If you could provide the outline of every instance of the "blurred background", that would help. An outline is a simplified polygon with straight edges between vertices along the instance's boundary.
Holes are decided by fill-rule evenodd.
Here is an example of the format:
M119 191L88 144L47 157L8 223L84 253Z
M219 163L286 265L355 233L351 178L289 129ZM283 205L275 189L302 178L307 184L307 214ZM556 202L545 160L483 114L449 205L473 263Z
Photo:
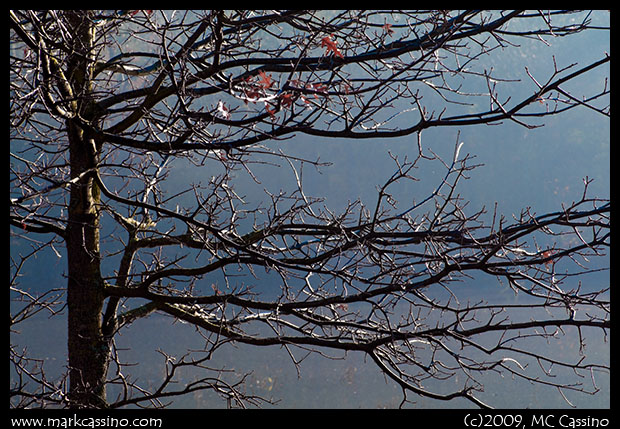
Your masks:
M475 155L475 163L480 164L458 188L461 197L470 202L465 212L474 213L486 206L489 221L495 208L509 220L528 207L531 213L541 214L559 210L582 196L585 176L594 180L589 187L589 196L610 198L610 121L599 113L577 107L563 114L527 122L544 126L530 130L508 120L501 124L432 129L422 132L422 146L447 160L451 159L457 139L465 143L460 153ZM313 354L306 357L297 370L286 350L277 347L263 348L229 345L220 349L208 363L215 368L226 368L240 374L251 372L246 387L257 394L280 399L276 407L317 408L373 408L398 407L402 400L402 391L361 355L329 353L327 357ZM392 175L396 167L389 154L413 159L418 151L416 136L391 139L363 140L327 139L299 135L294 138L269 145L275 151L279 147L288 154L332 163L318 169L308 165L303 166L303 182L306 195L324 198L324 205L336 212L357 199L372 207L377 200L377 188ZM524 69L543 82L553 74L554 61L560 69L578 60L581 66L600 59L610 51L609 32L592 30L565 38L546 38L546 42L521 40L519 47L509 47L480 58L478 68L492 70L495 75L520 82L498 82L497 90L502 96L520 100L537 90ZM189 350L199 350L205 342L193 328L161 315L153 315L122 331L116 342L124 362L141 364L126 369L146 387L155 386L164 372L164 360L158 349L179 357ZM66 363L66 324L62 315L51 319L42 314L20 327L12 340L44 361L49 379L62 372ZM568 406L557 390L519 380L489 376L481 398L497 407L514 408L564 408ZM256 183L244 169L237 170L231 182L250 207L267 200L264 191L294 190L294 175L285 163L276 164L272 162L254 165L252 170L262 183ZM50 251L31 264L21 284L33 294L66 286L64 249L58 249L61 258ZM445 174L445 167L438 161L421 162L414 175L420 180L392 187L395 196L404 206L414 198L424 198L438 185ZM179 160L171 163L173 171L166 185L173 189L192 183L207 182L212 173ZM580 408L606 408L610 406L609 375L598 374L596 381L600 391L596 396L567 392L568 400ZM609 73L608 66L587 73L563 88L577 96L599 91ZM480 276L459 287L474 299L512 292L489 276ZM606 343L602 332L583 330L587 340L586 359L609 364L609 336ZM174 400L173 407L186 408L226 407L226 402L209 392L198 392ZM407 395L415 408L471 407L466 401L439 402ZM599 288L609 284L609 271L603 271L570 280ZM553 345L559 354L572 353L577 356L579 346L573 334ZM28 252L31 244L11 237L11 254ZM592 14L592 24L609 25L609 12L603 11ZM486 84L482 80L462 82L465 90L484 91ZM402 114L392 124L401 127L411 126L415 117ZM190 381L201 375L194 370L182 374L182 380ZM425 387L440 392L455 387L429 384ZM547 100L531 109L553 108L554 100ZM609 257L593 261L601 267L609 267ZM258 292L270 285L252 279ZM429 91L425 103L433 105L433 94ZM297 350L295 357L300 360L306 353ZM436 96L437 112L441 111L441 100ZM231 281L242 282L250 279L237 278Z

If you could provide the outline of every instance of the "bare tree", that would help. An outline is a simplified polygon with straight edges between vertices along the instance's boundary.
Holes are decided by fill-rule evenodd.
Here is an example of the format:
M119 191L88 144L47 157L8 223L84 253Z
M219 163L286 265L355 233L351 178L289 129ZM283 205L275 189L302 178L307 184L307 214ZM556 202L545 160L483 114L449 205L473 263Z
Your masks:
M503 78L477 66L479 57L512 47L521 39L571 35L591 29L589 13L502 11L329 11L10 11L11 233L14 240L31 245L32 253L11 256L11 329L39 312L68 315L68 359L66 376L50 381L39 361L11 345L11 406L123 407L127 405L164 406L171 397L210 388L234 406L260 405L269 399L246 393L243 378L230 382L222 368L209 368L208 358L226 343L284 347L296 364L295 351L359 351L368 356L387 377L402 387L404 403L419 395L440 400L464 398L481 407L493 406L479 399L485 373L503 374L567 390L596 392L581 383L609 367L576 358L534 352L526 346L537 337L553 344L559 332L609 332L609 290L573 284L590 270L587 259L604 254L609 244L609 201L588 195L586 179L582 198L541 216L525 211L511 221L496 213L488 223L485 208L468 209L456 185L477 166L456 135L450 160L423 149L422 136L425 129L512 121L531 129L539 119L582 107L609 117L607 81L593 94L573 94L567 84L610 61L609 54L590 64L557 65L549 76L529 76L532 94L518 101L500 94L496 86ZM323 138L376 139L412 135L418 156L394 157L394 174L378 188L374 206L352 201L343 211L333 211L304 191L302 165L321 167L324 162L287 153L280 141L302 134ZM205 349L174 360L166 355L166 371L159 385L148 389L132 379L113 340L120 330L156 311L194 325L205 340ZM251 206L234 188L233 172L241 168L253 176L256 164L270 158L282 163L296 178L288 190L265 190L263 205ZM38 295L28 292L28 265L38 253L66 252L66 289L54 289ZM455 285L476 272L491 276L528 299L516 302L459 301ZM397 200L393 187L415 181L415 168L432 159L444 163L445 175L433 192L412 201ZM177 186L181 166L205 168L205 182ZM187 384L177 385L178 370L188 366L200 368L205 376ZM455 389L442 394L425 387L426 380L459 380ZM559 382L546 371L551 367L572 370L578 382ZM575 271L561 273L554 269L558 260L574 262ZM408 127L396 127L393 120L402 113L414 118ZM461 87L470 80L484 84L485 90L475 93ZM270 291L252 286L252 279L268 278ZM430 97L442 100L442 107L431 107ZM175 187L165 186L174 174Z

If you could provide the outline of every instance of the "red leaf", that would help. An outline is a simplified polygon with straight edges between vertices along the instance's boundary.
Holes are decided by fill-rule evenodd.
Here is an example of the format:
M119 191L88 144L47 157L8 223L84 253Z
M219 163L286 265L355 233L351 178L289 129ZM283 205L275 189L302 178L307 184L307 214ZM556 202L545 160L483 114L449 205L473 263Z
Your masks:
M386 32L390 37L394 32L395 31L391 29L392 25L387 23L385 23L382 27L385 33Z
M338 50L336 42L332 41L329 35L324 37L321 40L321 47L326 47L326 51L325 54L328 55L332 51L333 55L341 58L344 58L343 54Z
M261 78L258 83L265 89L266 89L270 88L273 84L272 80L271 75L267 75L261 70L258 72Z
M283 93L280 97L282 106L284 107L288 107L292 105L294 100L293 98L293 94L291 93Z
M275 116L276 111L269 108L269 105L266 101L265 104L265 109L267 112L272 118L272 119L276 117Z
M254 88L244 89L244 93L247 99L249 99L245 101L250 101L255 102L258 98L260 95L259 91L256 89Z
M304 86L304 84L299 79L289 80L289 84L297 88L303 88Z
M327 87L325 84L321 83L314 83L309 85L309 88L315 91L327 94ZM313 94L315 98L318 98L318 95L315 93Z
M542 253L542 257L544 258L548 258L555 254L555 252L551 250L547 250ZM553 260L549 260L544 262L545 267L548 268L549 266L554 264Z
M144 10L145 15L150 16L153 11L154 10ZM135 15L140 12L140 10L135 10L129 14L132 16L136 16Z

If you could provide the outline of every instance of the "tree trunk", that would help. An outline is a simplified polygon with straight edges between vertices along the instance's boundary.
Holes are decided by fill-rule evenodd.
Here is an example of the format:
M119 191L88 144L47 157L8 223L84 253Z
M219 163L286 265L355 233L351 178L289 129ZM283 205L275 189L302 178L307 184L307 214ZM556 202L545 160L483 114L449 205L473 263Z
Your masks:
M100 268L100 217L99 213L100 195L93 173L96 169L99 155L95 141L85 133L76 120L68 119L67 124L71 174L71 178L82 177L71 186L67 230L68 277L67 289L68 331L69 398L74 407L106 407L105 381L109 360L109 343L102 333L101 314L105 297ZM91 88L94 29L85 12L68 12L73 36L73 50L66 63L66 78L73 93L70 109L83 120L93 121Z
M92 177L87 177L72 186L67 239L68 269L67 301L68 311L68 351L71 400L78 406L102 406L105 402L105 390L104 385L109 356L108 342L101 331L101 314L105 297L100 269L99 228L98 199ZM83 132L69 123L71 152L71 170L78 172L87 165L84 161L86 141L83 137Z

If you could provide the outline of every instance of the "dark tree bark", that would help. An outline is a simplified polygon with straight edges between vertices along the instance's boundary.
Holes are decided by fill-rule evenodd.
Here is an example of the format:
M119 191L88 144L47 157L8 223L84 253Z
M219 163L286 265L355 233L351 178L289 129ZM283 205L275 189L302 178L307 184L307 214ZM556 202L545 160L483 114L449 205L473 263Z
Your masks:
M98 165L99 151L94 139L80 124L81 120L91 124L95 121L93 110L92 80L94 63L93 54L95 31L88 12L67 12L67 24L73 37L68 45L72 53L67 57L66 74L67 83L72 92L69 110L71 117L66 120L69 159L72 183L70 189L66 234L68 262L67 269L68 353L69 381L69 399L75 406L100 407L106 404L105 383L109 360L109 339L104 337L102 331L101 316L105 295L100 266L100 193L94 174Z

